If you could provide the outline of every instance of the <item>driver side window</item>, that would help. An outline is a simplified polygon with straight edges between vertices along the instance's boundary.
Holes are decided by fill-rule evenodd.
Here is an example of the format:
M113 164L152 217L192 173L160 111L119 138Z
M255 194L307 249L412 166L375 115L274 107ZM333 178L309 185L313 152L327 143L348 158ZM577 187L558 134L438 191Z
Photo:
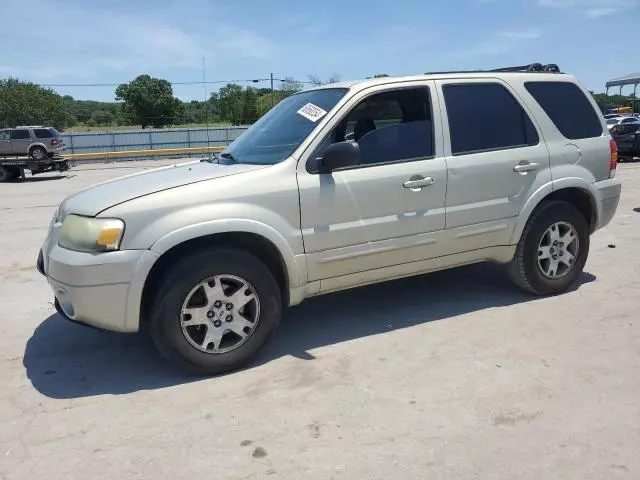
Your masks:
M360 148L361 159L360 164L364 166L383 163L423 159L434 156L432 113L429 91L426 87L406 88L384 92L367 97L357 104L341 122L333 130L320 148L317 156L321 156L330 144L346 141L357 142Z

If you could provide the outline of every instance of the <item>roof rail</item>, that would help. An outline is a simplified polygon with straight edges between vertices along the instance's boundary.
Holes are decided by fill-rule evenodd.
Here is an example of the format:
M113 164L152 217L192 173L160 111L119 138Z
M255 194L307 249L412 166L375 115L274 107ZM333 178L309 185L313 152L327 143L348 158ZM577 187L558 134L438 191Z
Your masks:
M507 67L489 70L475 70L453 71L427 72L426 75L441 74L471 73L482 73L493 72L497 73L502 72L511 72L534 73L562 73L559 68L558 65L554 64L543 65L539 63L534 63L528 65Z
M539 63L533 63L533 64L495 69L489 71L496 72L535 72L556 73L560 73L559 65L553 64L543 65Z

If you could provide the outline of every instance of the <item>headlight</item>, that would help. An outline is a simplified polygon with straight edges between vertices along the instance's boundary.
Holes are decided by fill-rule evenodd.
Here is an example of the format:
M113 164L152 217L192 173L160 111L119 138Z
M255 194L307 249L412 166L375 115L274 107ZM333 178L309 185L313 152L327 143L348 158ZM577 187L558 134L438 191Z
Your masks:
M118 249L123 235L125 226L123 221L118 219L112 219L92 218L73 215L68 215L63 221L58 242L61 247L73 250L85 252L98 252L113 251Z

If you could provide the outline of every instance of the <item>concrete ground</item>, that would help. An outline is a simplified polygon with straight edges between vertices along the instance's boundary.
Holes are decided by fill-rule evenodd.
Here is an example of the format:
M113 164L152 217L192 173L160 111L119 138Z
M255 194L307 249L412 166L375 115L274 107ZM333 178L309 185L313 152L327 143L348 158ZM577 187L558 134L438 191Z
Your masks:
M106 333L71 324L55 314L50 289L33 265L55 206L68 194L86 185L158 164L141 162L122 165L86 165L61 175L36 177L26 182L0 185L0 479L6 480L57 479L247 479L268 477L290 479L575 479L640 479L640 236L640 163L620 165L618 173L623 182L623 198L612 224L592 237L591 254L580 283L570 292L553 298L535 299L512 286L497 265L477 265L311 299L288 312L276 339L255 365L241 372L202 380L178 374L157 355L145 336Z

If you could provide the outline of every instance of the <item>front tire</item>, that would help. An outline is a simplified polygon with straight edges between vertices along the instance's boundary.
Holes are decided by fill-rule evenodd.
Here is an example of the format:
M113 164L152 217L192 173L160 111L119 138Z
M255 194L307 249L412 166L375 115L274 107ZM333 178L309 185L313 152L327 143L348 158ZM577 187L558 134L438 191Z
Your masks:
M507 267L508 274L514 282L523 289L540 296L558 294L567 290L580 276L587 259L590 243L587 221L578 209L569 203L558 201L548 201L539 206L529 218L517 247L514 257Z
M157 291L151 310L150 327L152 337L160 352L169 360L184 370L197 375L212 375L236 370L246 365L256 357L278 326L281 316L282 306L280 289L273 275L262 262L247 252L229 248L213 248L193 255L175 264L164 273L164 281Z

